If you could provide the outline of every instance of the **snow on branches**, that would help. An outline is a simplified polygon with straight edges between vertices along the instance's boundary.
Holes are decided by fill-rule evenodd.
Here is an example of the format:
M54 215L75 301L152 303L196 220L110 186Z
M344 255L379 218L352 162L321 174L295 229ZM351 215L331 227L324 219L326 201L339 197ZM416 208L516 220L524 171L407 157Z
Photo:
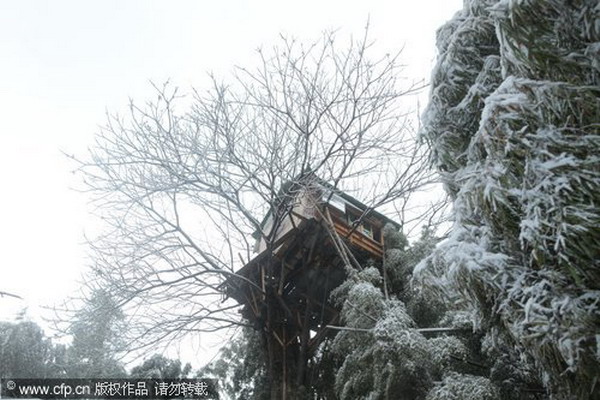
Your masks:
M591 398L598 394L596 379L600 365L598 335L600 328L600 105L600 57L600 8L595 1L473 1L466 2L465 9L440 30L438 41L440 56L434 73L430 104L425 113L423 135L430 143L433 163L438 167L454 200L454 229L450 236L429 259L415 269L418 282L433 286L448 298L457 298L475 308L483 326L506 334L527 356L532 357L543 376L548 392L555 398Z

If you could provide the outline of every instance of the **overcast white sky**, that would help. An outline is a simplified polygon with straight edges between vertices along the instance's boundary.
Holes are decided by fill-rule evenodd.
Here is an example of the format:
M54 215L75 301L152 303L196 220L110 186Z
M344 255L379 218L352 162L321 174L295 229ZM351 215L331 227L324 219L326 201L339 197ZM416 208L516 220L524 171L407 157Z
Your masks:
M212 1L162 0L0 0L0 290L22 295L23 301L0 298L0 319L13 319L15 311L26 305L35 318L41 314L39 306L57 302L77 289L80 276L87 264L83 234L94 230L94 221L88 216L85 196L69 190L76 182L70 171L72 167L60 152L82 154L105 119L105 110L121 111L130 97L142 100L151 93L149 80L160 83L168 79L185 89L202 85L209 70L221 75L235 65L246 65L257 47L273 45L280 32L306 39L315 39L326 29L340 29L339 38L344 41L350 34L361 35L368 17L371 22L371 36L381 47L393 52L404 47L402 60L407 67L405 76L412 79L428 79L435 56L435 30L461 8L461 0L424 0L412 1L372 0L368 1L328 0L259 0L255 1L233 0Z

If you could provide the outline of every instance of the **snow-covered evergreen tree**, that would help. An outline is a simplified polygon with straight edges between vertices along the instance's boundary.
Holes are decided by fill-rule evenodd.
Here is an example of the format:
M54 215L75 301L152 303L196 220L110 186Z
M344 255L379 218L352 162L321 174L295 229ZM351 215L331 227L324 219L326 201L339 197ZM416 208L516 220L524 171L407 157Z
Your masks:
M341 311L341 317L344 327L336 336L333 342L333 351L338 355L339 367L335 380L337 399L396 399L416 400L449 398L442 396L451 384L467 392L473 385L484 382L486 386L474 391L472 395L482 394L482 399L498 399L499 390L486 376L490 374L487 365L481 363L481 337L471 329L473 324L461 317L464 313L436 301L426 292L415 292L409 283L414 266L431 251L436 240L426 232L421 239L410 247L403 234L385 229L386 256L382 270L391 276L389 290L385 291L382 273L376 267L369 267L349 275L348 279L331 294ZM426 337L421 328L437 324L450 328L448 333ZM461 379L465 381L461 385L457 384Z
M52 363L52 351L53 349L51 341L45 337L43 330L34 322L26 320L22 320L15 323L5 322L0 322L0 377L5 378L31 378L36 379L49 377L49 367Z
M145 360L140 364L132 368L129 376L134 378L147 379L181 379L188 378L191 371L191 364L187 363L182 367L181 361L176 359L172 359L160 354L155 354Z
M426 400L448 400L452 399L469 400L499 400L497 388L487 378L469 375L463 375L456 373L449 373L444 379L441 385L437 386L427 394Z
M79 378L118 377L125 376L125 371L122 365L116 358L118 351L122 349L121 339L124 329L124 315L113 297L107 292L103 290L94 291L85 304L75 315L69 327L69 332L73 338L71 345L67 350L66 355L68 363L67 368L68 377Z
M406 311L404 304L398 300L386 300L383 293L377 286L381 286L381 275L376 268L370 267L350 278L332 294L342 309L341 315L347 329L338 333L332 346L342 361L336 377L336 392L341 400L400 398L413 399L422 398L432 384L432 366L427 339L416 330L416 325Z
M426 262L420 264L416 270L419 282L435 286L449 298L457 298L476 311L476 321L496 339L495 348L511 348L525 368L536 368L550 396L557 399L584 399L600 397L598 374L600 370L600 160L600 5L597 0L465 0L464 9L438 31L439 58L433 77L430 103L424 115L424 135L431 145L432 159L439 170L454 201L454 227L451 235ZM460 378L447 379L448 385Z

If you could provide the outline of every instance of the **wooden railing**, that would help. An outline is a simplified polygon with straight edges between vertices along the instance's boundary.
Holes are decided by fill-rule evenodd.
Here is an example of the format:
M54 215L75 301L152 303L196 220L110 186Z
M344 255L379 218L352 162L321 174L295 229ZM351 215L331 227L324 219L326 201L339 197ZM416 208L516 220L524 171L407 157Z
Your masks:
M379 243L371 238L360 232L356 228L351 234L352 228L343 222L338 220L334 219L333 223L336 230L339 235L349 241L353 245L367 251L375 256L380 259L383 258L383 247L381 243Z

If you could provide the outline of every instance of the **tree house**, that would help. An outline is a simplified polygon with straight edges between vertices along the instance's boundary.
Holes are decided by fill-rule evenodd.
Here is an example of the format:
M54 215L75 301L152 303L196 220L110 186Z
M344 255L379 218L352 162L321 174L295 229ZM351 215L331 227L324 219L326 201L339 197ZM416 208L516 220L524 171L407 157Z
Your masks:
M347 264L364 264L370 258L377 264L382 262L384 241L382 232L384 225L390 223L399 229L399 225L350 196L334 189L325 183L313 180L310 184L289 183L282 201L264 217L260 232L256 233L255 257L225 282L225 294L243 305L240 313L263 334L263 343L267 352L268 368L272 386L271 399L295 399L297 392L310 385L306 372L309 361L325 337L334 335L335 331L326 327L338 323L338 310L329 302L330 292L345 280Z

